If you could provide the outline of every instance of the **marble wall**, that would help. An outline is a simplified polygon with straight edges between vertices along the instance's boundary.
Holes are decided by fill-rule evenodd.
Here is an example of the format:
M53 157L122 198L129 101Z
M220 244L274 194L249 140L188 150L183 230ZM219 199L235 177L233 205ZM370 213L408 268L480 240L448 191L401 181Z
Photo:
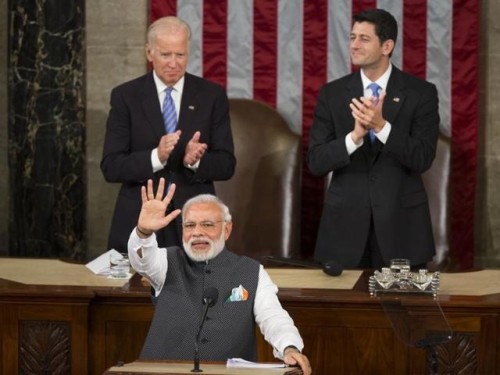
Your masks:
M146 72L146 61L144 55L144 37L147 25L147 0L85 0L86 24L86 182L86 233L87 257L92 258L105 251L108 230L118 186L105 182L99 168L110 91L115 85ZM481 3L480 101L480 147L478 171L478 183L475 230L476 234L476 262L478 266L500 266L500 193L497 187L500 183L500 82L500 25L494 18L500 11L500 3L496 0L486 0ZM6 28L1 26L0 31L0 113L0 172L2 177L8 174L6 146L7 128L6 103ZM0 180L0 253L6 250L8 211L7 176ZM0 0L0 21L6 21L7 0Z
M0 256L8 253L8 243L9 239L8 232L9 204L9 190L8 186L9 180L9 176L7 152L8 129L7 100L7 45L8 47L7 38L8 29L7 24L7 4L8 0L0 0L0 25L5 25L0 27Z
M64 6L53 1L42 1L35 6L29 0L10 0L9 5L8 94L8 116L9 206L9 254L15 256L64 257L82 259L86 254L86 247L83 241L85 226L85 183L84 179L85 163L85 103L83 74L85 65L84 0L64 0Z

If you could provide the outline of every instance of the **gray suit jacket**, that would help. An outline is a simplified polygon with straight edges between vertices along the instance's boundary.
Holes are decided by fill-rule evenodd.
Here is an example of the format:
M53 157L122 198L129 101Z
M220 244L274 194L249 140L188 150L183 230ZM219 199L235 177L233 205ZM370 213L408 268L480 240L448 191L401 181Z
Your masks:
M170 209L181 208L185 201L194 196L203 193L214 193L213 180L226 180L232 177L236 163L233 140L230 125L228 98L225 91L221 86L190 74L186 73L177 129L182 129L181 138L170 157L165 168L157 173L153 173L151 162L151 152L158 144L165 131L160 105L152 72L116 87L112 91L101 165L105 179L109 182L118 182L122 184L117 200L109 237L108 246L126 253L128 238L137 221L141 206L140 188L149 179L153 179L155 186L161 176L178 186ZM202 158L196 173L183 166L183 158L186 145L196 131L202 132L200 141L208 144L208 150ZM161 233L157 233L159 246L180 245L182 243L172 243ZM168 226L166 230L176 228L178 237L181 232L180 217L176 222L176 226Z
M364 251L372 217L380 249L386 262L393 258L409 258L412 264L420 264L431 260L435 251L426 191L420 174L429 169L435 156L439 131L439 120L437 91L434 85L418 78L405 73L393 66L383 107L383 116L393 127L385 145L377 140L371 145L367 136L362 147L349 156L345 144L345 136L354 129L354 122L349 105L352 99L364 96L360 72L353 73L323 86L320 91L311 129L307 162L312 173L321 177L333 171L332 178L326 194L315 250L315 259L322 262L334 260L346 267L357 267Z

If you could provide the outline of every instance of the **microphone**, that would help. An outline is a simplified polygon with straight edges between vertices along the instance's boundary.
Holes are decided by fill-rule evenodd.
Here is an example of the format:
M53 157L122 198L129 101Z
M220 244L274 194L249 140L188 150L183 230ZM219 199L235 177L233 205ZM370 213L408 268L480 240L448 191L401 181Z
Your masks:
M274 262L283 264L303 267L308 268L322 269L324 273L330 276L338 276L342 274L343 270L342 265L332 260L323 263L319 263L288 258L283 257L269 256L265 256L264 259Z
M209 308L214 306L217 302L218 298L218 290L213 287L209 287L204 291L202 301L205 306L203 312L202 318L196 335L195 344L194 363L194 367L190 372L204 372L200 369L199 348L199 341L201 332L205 322L207 313Z

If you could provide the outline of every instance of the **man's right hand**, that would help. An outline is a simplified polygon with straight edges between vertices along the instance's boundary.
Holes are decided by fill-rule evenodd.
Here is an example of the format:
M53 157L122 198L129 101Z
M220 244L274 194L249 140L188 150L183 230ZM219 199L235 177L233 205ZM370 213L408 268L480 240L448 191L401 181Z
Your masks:
M167 208L173 197L175 190L175 184L171 184L165 197L163 197L165 188L165 178L160 178L160 179L157 191L155 196L153 189L153 183L151 179L147 181L147 187L143 186L141 187L142 205L137 226L138 235L142 238L145 238L149 236L154 232L168 225L172 221L181 213L181 209L177 209L167 215L166 214Z
M181 134L181 130L177 130L176 132L167 134L161 137L160 141L157 148L158 156L159 160L163 163L165 163L174 149L180 138Z

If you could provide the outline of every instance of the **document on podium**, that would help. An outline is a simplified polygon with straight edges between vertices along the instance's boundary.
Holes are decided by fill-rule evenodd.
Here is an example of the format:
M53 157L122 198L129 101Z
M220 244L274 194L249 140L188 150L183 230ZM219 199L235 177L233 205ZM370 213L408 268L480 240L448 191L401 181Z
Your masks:
M260 363L248 361L240 358L229 358L226 363L226 367L231 368L282 368L289 367L285 364L283 363Z

